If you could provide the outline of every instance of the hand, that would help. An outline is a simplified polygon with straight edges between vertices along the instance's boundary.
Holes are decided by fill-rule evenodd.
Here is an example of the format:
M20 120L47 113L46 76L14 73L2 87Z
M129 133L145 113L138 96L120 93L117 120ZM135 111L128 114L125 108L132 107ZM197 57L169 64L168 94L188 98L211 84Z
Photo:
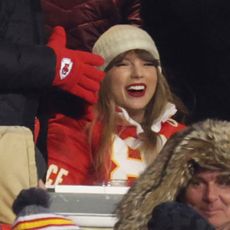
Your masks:
M47 45L55 51L56 57L56 75L53 82L53 85L62 89L76 96L78 96L84 99L90 103L96 103L98 96L97 94L100 87L100 82L104 77L104 72L96 68L104 63L103 58L98 55L83 51L73 50L66 48L66 34L63 27L57 25L54 30L49 40Z

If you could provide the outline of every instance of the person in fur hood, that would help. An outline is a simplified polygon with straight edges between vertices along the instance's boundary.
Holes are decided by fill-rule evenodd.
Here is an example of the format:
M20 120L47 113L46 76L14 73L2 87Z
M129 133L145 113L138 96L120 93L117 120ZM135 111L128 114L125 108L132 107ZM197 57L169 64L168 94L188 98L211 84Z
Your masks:
M164 202L171 201L177 201L185 203L192 207L203 217L218 230L225 230L230 229L230 122L207 119L207 120L195 123L170 138L155 161L149 166L130 189L128 193L124 196L117 209L118 221L115 225L115 230L130 230L139 229L143 230L148 229L148 224L151 223L152 213L155 207Z

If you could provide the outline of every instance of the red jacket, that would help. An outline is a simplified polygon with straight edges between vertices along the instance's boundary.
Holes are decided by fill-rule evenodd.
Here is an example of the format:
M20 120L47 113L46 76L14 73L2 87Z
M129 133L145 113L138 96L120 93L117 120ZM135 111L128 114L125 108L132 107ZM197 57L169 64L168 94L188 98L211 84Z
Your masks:
M101 125L97 124L93 132L92 143L89 143L88 138L88 134L85 130L88 121L84 119L74 119L58 114L54 118L50 119L48 132L49 166L47 177L47 185L66 184L97 184L98 182L92 173L92 154L94 157L99 143L101 132ZM121 126L117 126L119 130L115 135L112 146L111 145L112 151L111 158L106 161L111 167L109 172L103 176L99 183L110 180L123 180L131 182L146 168L146 163L143 156L140 137L138 133L138 127L132 124L128 123ZM157 154L161 148L169 137L176 132L184 128L184 126L169 118L165 121L159 121L157 125L152 125L152 130L158 133L158 144Z

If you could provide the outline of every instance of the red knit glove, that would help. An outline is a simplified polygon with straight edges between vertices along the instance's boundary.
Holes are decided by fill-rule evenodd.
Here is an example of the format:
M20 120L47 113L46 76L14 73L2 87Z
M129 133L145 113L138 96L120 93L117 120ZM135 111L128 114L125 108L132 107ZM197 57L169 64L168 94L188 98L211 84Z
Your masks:
M103 58L97 55L88 52L73 50L66 48L66 34L62 26L55 27L47 45L55 51L56 57L56 75L54 80L53 85L67 91L72 94L80 97L84 99L90 103L95 103L98 97L97 94L100 86L100 82L104 77L104 72L96 68L104 63Z

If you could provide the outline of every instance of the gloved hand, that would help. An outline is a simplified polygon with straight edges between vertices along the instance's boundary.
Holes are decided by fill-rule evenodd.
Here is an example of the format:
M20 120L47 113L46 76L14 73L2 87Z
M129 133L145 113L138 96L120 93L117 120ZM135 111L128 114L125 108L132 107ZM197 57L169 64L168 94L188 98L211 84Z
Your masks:
M98 97L97 94L100 86L100 82L104 77L104 72L96 68L104 63L103 58L98 55L83 51L73 50L66 48L66 34L63 27L57 25L54 30L49 40L47 45L55 51L56 57L56 75L53 81L53 85L62 89L76 96L78 96L84 99L90 103L95 103Z

